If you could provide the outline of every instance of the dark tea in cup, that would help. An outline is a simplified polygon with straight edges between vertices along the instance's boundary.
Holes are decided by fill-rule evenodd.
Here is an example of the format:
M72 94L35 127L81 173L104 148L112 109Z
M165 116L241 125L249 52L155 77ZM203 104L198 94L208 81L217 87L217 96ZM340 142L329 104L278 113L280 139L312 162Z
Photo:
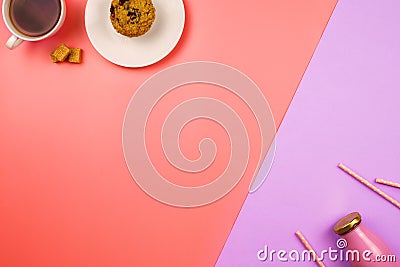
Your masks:
M60 0L11 0L10 5L9 14L11 21L15 28L17 30L23 34L31 37L35 37L44 35L52 30L56 25L60 17L61 11L61 4Z

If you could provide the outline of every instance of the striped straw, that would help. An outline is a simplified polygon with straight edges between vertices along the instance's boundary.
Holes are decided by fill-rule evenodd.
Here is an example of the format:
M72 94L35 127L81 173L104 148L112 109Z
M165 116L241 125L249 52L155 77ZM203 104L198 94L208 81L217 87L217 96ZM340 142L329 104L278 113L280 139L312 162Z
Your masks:
M321 260L318 257L315 251L307 240L304 236L300 231L298 231L295 233L298 238L307 250L310 251L313 256L315 261L319 266L320 267L325 267L325 266Z
M400 183L398 183L382 179L378 178L374 181L376 181L376 183L378 183L389 186L397 188L400 188Z
M382 197L398 208L400 209L400 202L396 200L378 188L361 176L353 171L349 168L344 165L345 164L340 163L338 166L338 167L351 176L363 184Z

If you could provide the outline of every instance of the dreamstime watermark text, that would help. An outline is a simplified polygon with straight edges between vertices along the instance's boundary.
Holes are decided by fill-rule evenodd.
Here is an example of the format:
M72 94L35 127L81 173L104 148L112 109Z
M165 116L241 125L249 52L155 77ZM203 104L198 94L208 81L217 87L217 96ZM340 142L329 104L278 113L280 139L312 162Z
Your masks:
M396 255L378 255L374 254L371 250L366 250L362 251L346 249L347 245L347 241L344 239L338 239L336 243L336 248L328 247L330 248L322 250L319 254L315 252L306 250L301 251L294 249L290 251L284 250L278 250L270 249L266 244L263 249L262 249L257 252L257 257L259 261L264 262L274 262L278 261L283 262L305 262L316 261L317 257L322 261L341 262L361 262L359 261L368 262L396 262L397 260Z

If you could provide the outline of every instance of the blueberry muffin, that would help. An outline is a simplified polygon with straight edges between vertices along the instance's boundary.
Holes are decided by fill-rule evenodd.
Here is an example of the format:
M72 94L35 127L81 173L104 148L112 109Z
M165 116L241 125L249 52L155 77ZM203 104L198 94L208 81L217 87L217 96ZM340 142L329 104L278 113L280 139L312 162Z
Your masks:
M155 9L151 0L112 0L110 10L110 19L113 26L116 31L121 34L128 37L137 37L142 35L149 31L155 19Z

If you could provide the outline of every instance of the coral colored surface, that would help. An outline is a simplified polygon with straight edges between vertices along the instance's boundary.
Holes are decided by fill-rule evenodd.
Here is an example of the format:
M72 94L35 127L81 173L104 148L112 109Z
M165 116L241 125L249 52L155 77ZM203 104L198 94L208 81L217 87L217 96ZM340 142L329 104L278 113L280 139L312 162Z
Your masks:
M141 69L127 69L110 64L96 52L88 40L84 26L85 0L67 0L67 17L63 28L52 38L36 43L25 43L11 52L4 45L0 46L0 266L211 266L215 264L245 199L251 176L250 169L236 188L224 198L208 206L190 209L177 208L164 205L147 196L133 181L125 165L121 142L122 123L125 110L136 89L150 76L171 65L194 60L215 61L230 65L242 71L257 83L270 103L276 122L280 124L336 4L335 0L324 1L316 0L253 1L249 7L238 1L185 1L187 20L182 38L175 50L164 60L152 66ZM61 43L83 48L83 65L52 64L48 53ZM9 35L2 20L0 26L0 43L5 43Z
M277 135L277 148L275 161L270 174L261 189L247 198L216 266L318 266L309 262L282 262L278 260L259 262L256 253L267 245L270 250L303 250L303 245L296 239L295 232L300 229L317 252L331 248L336 249L337 236L332 229L337 220L348 213L358 211L362 215L363 223L385 240L400 261L399 227L400 215L397 208L336 167L340 161L354 170L394 198L400 201L400 189L373 183L376 177L399 182L400 134L399 120L400 78L400 36L398 32L400 21L398 14L400 3L395 0L379 1L365 0L339 2L281 126ZM325 266L351 266L347 262L324 260Z

